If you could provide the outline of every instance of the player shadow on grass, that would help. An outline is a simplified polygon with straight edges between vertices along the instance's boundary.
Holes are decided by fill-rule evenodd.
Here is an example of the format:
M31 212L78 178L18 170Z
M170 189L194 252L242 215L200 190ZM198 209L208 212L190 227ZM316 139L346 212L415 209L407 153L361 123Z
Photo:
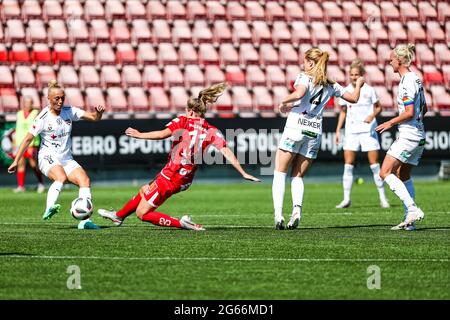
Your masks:
M0 256L32 256L35 254L29 253L13 252L0 252Z

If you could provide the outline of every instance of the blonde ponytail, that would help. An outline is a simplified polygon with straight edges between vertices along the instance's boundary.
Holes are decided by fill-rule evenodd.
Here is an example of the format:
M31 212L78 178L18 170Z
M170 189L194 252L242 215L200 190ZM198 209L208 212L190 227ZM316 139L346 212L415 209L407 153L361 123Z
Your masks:
M315 64L313 68L305 73L313 77L313 86L321 85L325 86L334 84L336 81L330 80L327 76L327 66L329 58L329 52L323 51L318 48L312 48L305 52L305 59L315 62Z
M205 114L208 108L208 105L217 101L218 98L220 97L227 87L227 82L223 82L211 86L207 88L200 91L197 98L193 98L191 97L188 101L187 105L188 109L193 111L204 117Z
M414 56L415 49L415 45L411 43L406 44L408 45L397 45L394 50L394 53L397 58L402 65L406 67L409 67L412 60L413 60Z

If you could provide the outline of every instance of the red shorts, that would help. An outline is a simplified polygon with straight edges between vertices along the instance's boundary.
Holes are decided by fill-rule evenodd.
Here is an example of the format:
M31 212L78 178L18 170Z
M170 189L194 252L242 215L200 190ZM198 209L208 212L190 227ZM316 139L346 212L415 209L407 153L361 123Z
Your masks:
M33 158L31 159L37 159L38 148L36 147L28 147L22 156L27 159Z
M181 187L178 185L176 185L167 179L160 175L158 175L153 182L148 185L144 186L144 196L146 200L152 207L156 208L160 206L171 196L181 191Z

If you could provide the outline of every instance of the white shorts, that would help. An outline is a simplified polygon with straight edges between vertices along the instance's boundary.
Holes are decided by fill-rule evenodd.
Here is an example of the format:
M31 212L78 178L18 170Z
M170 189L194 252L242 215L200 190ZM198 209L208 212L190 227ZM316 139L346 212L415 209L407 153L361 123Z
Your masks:
M415 140L411 140L399 137L391 146L387 153L388 154L397 159L403 163L411 164L412 165L417 166L424 150L425 144L425 138L419 141Z
M380 150L380 145L378 139L377 133L375 131L371 132L351 133L346 133L344 139L344 143L343 148L344 150L355 151L355 152L359 151L366 152L376 150Z
M303 155L307 158L314 159L316 158L320 147L321 141L321 136L320 134L315 137L311 137L301 133L300 131L295 129L285 128L280 141L278 148L282 150Z
M44 175L48 177L48 173L53 166L58 165L62 166L67 176L69 176L72 171L80 167L81 167L76 161L72 159L62 160L57 159L55 156L49 155L43 155L45 156L40 156L38 161L40 170Z

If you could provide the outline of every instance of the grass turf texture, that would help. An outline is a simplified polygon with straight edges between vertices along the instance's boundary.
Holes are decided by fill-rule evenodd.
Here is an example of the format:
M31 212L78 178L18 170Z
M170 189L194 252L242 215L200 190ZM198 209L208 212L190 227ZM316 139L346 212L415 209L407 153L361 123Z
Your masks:
M189 212L195 222L204 224L208 231L198 232L158 227L139 221L133 214L119 229L94 213L93 221L102 226L102 230L79 230L69 212L70 202L78 196L75 188L63 191L59 199L62 206L62 212L47 222L41 219L46 196L34 193L14 194L8 189L0 189L0 299L450 299L450 208L450 183L416 183L417 200L426 215L416 232L391 231L390 227L400 222L403 216L402 205L390 191L386 190L392 205L390 209L380 209L376 188L370 183L354 186L352 208L338 210L333 207L341 200L342 190L339 184L306 184L302 222L298 230L274 231L272 208L271 188L269 184L195 185L188 191L175 195L159 209L176 217ZM134 194L138 188L93 188L94 205L96 209L113 207L118 208ZM66 285L69 274L66 269L71 265L78 265L81 271L81 290L69 290ZM370 265L379 266L381 273L381 289L368 290L367 284ZM290 189L286 188L285 219L289 218L291 202Z

